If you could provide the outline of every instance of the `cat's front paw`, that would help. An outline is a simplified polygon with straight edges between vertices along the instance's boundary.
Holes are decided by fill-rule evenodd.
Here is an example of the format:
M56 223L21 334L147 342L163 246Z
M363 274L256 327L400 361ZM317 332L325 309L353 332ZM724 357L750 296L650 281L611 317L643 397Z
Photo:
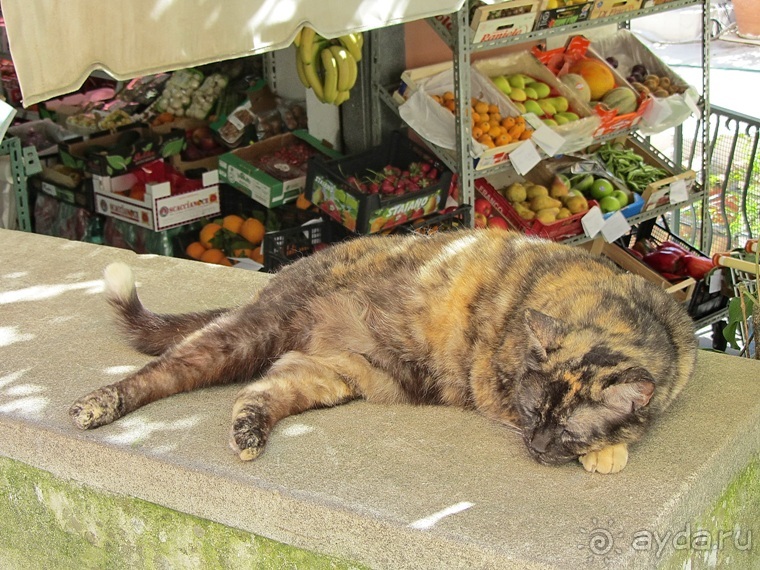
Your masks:
M605 448L599 451L589 453L580 457L579 460L587 471L592 473L595 472L606 474L616 473L622 470L626 466L628 459L627 444L616 444Z
M261 412L254 407L244 406L241 410L236 413L233 419L231 434L230 445L243 461L249 461L255 459L263 452L268 436L269 431L265 426Z
M121 401L117 389L113 386L105 386L77 400L69 409L69 414L76 427L84 430L94 428L111 423L123 415Z

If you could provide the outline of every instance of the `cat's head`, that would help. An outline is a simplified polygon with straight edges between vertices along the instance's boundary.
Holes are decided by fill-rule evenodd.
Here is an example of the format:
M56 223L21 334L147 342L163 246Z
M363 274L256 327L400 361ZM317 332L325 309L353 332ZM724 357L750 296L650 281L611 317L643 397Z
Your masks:
M544 464L560 464L616 443L628 443L641 437L650 416L648 406L655 389L655 381L649 372L634 361L624 347L612 347L593 330L570 327L543 313L528 308L525 317L527 347L523 371L514 386L517 410L525 443L534 459Z

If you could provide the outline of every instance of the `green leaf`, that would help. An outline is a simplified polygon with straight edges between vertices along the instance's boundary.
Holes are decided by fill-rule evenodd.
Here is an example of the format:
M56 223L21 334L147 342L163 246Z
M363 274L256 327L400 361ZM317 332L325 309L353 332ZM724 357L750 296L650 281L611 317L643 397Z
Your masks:
M162 148L161 151L162 157L167 157L175 155L180 153L183 149L185 143L185 139L178 139L167 142Z
M108 155L106 158L108 165L115 171L127 170L126 169L131 160L131 157L128 159L122 156L118 155Z
M737 342L737 331L743 322L742 303L740 297L734 297L729 301L728 312L728 321L726 326L723 330L723 336L733 348L739 350L740 348ZM752 313L754 303L753 299L749 293L744 292L744 302L746 311L748 318Z

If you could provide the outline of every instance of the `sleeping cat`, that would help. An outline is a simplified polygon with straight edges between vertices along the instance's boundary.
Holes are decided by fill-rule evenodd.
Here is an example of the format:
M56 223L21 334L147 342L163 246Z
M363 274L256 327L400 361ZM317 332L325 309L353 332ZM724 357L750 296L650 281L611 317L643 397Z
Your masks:
M372 402L451 405L471 409L519 431L532 458L550 466L578 459L588 471L617 472L627 464L627 445L641 438L649 424L671 403L690 377L695 366L696 345L692 320L671 296L639 277L624 273L603 259L576 248L500 230L467 230L429 235L366 237L344 242L283 268L243 306L182 315L157 315L146 309L138 299L131 268L118 262L105 269L106 295L136 350L158 357L127 378L99 389L75 402L69 412L76 426L84 430L107 424L142 406L175 393L218 384L247 382L234 403L230 444L242 460L251 460L261 453L276 422L288 416L361 398Z

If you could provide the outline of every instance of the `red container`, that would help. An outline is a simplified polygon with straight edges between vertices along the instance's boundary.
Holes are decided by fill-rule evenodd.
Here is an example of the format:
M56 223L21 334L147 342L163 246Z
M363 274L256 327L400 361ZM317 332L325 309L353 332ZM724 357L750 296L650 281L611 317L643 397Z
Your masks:
M558 241L582 234L584 230L581 221L586 212L582 212L550 224L545 224L538 220L526 220L521 217L507 200L484 178L478 178L475 183L475 188L509 223L512 227L528 235L536 236ZM588 200L589 206L598 205L594 200Z

